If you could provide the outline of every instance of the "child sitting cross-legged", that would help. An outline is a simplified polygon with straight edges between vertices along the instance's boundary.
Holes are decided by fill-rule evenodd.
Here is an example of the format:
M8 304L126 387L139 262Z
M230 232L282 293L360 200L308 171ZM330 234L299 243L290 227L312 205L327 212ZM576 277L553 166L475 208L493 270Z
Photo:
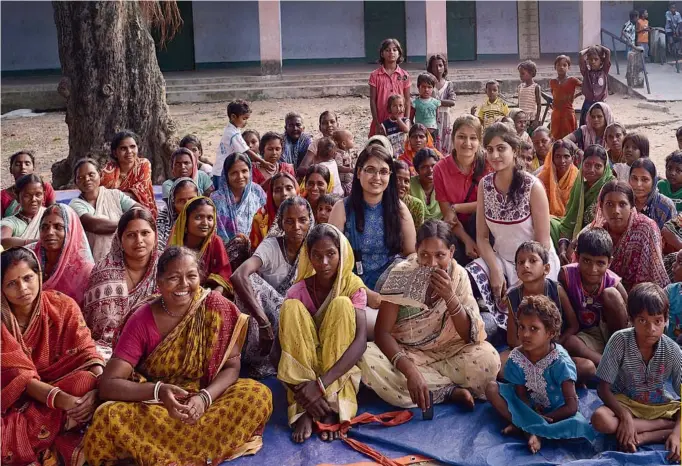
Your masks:
M562 286L556 282L547 278L550 268L548 250L540 243L536 241L528 241L521 244L516 252L515 260L517 274L521 283L508 290L506 297L506 304L510 317L507 324L507 343L511 349L521 344L520 337L517 331L517 315L519 307L524 297L531 296L546 296L552 300L559 310L564 324L556 340L561 344L570 336L576 334L578 330L578 322L567 295ZM505 351L499 354L503 366L497 378L503 379L505 362L509 355L509 351ZM583 366L590 362L580 359L576 362L579 379L583 380ZM593 370L591 375L595 375Z
M640 283L632 289L628 298L628 312L634 327L618 331L609 340L596 374L600 380L598 393L604 404L593 413L591 421L597 431L607 434L615 434L621 451L636 452L639 446L652 443L665 443L668 461L680 463L680 402L672 399L665 389L666 382L671 381L673 389L679 397L682 380L682 349L664 333L669 317L669 302L664 290L654 283Z
M523 433L528 439L528 447L533 454L541 449L541 438L559 439L585 438L592 441L595 433L587 421L578 410L578 398L575 387L577 376L575 365L564 348L556 341L560 337L562 322L560 311L551 299L545 296L526 296L519 306L517 316L520 345L512 350L505 365L505 377L510 383L489 382L486 388L486 397L509 425L503 429L502 434Z
M590 379L595 373L610 335L627 326L627 293L621 282L621 278L609 269L613 254L613 244L609 233L601 228L592 228L578 235L576 253L578 262L563 266L559 273L558 279L567 294L578 321L579 331L565 340L564 345L571 356L590 360L582 375Z

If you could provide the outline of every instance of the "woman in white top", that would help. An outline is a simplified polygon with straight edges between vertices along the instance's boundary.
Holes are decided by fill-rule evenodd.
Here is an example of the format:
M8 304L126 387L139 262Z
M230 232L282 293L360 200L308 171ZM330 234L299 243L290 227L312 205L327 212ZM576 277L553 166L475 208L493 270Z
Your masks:
M489 162L495 172L485 176L478 186L476 238L480 257L466 267L485 303L483 315L489 339L496 333L497 327L506 330L508 314L502 303L508 289L518 282L515 263L515 253L520 244L534 239L547 248L549 252L551 270L548 278L556 280L561 265L550 238L550 218L548 200L541 182L534 176L520 169L517 162L520 140L513 130L503 123L495 123L486 130L483 140ZM494 247L491 243L490 235L494 238Z
M95 264L103 259L110 251L114 233L117 228L119 220L123 213L135 206L143 207L118 189L110 189L100 186L100 166L94 159L85 158L78 161L74 168L74 180L76 185L81 192L80 196L71 200L69 205L79 217L88 238Z

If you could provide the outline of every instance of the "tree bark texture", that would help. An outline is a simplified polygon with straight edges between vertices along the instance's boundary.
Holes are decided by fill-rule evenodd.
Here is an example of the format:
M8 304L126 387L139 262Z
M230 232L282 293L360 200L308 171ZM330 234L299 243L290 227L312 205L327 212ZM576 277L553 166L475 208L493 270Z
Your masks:
M168 114L165 80L159 68L155 52L155 45L137 1L119 1L53 2L62 74L58 91L67 99L66 120L69 132L69 153L67 158L54 164L52 170L54 187L65 187L73 182L72 168L78 159L90 156L104 162L109 156L111 139L116 132L126 129L136 132L140 137L138 154L151 160L155 185L170 176L170 156L175 140L175 126Z

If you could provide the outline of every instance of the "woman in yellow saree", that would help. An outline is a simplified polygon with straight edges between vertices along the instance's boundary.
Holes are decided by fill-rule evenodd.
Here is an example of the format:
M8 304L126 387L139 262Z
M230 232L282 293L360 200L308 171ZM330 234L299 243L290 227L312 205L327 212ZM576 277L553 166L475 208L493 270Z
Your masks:
M453 259L455 239L448 224L435 220L428 220L417 233L417 252L391 270L381 290L382 301L375 327L375 343L368 343L366 351L358 365L362 371L362 381L388 403L405 408L417 406L425 411L430 405L429 391L435 404L451 400L473 409L475 398L485 399L485 388L487 383L495 380L500 366L499 355L493 346L485 340L486 334L466 271Z
M132 459L139 465L204 464L210 461L216 464L259 451L262 446L262 431L272 411L272 397L268 388L253 380L239 379L240 353L247 327L248 316L241 314L233 304L219 294L199 287L200 277L196 255L187 248L170 246L159 259L157 281L161 296L138 310L130 317L123 330L100 383L100 397L108 402L99 407L85 438L85 455L90 465L112 464L118 460ZM140 382L130 380L134 370Z
M296 283L289 291L280 311L279 334L281 353L277 377L287 385L288 415L289 423L294 429L292 437L295 442L301 443L312 435L313 419L329 425L350 421L357 412L356 396L360 380L360 371L356 364L366 348L367 330L365 311L367 300L366 288L361 279L352 272L354 261L352 250L346 237L332 224L321 224L312 229L300 254ZM320 434L324 440L337 438L338 433L324 433Z

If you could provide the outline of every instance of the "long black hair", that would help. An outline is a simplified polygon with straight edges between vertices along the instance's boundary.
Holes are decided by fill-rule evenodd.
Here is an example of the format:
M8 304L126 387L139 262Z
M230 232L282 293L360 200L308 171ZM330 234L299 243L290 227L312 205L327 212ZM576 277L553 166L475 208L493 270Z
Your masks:
M498 137L511 146L512 150L515 152L512 179L508 194L509 198L516 202L520 202L521 191L525 177L523 171L519 165L519 160L516 154L520 150L521 141L516 132L503 123L499 122L493 124L485 130L483 141L485 147L496 137Z
M376 158L387 164L391 172L388 185L382 196L384 231L384 243L391 254L398 254L402 249L402 235L400 209L400 200L398 194L396 172L393 159L386 149L379 145L368 145L360 154L357 160L353 178L351 192L345 205L347 218L352 211L355 217L356 230L360 233L364 232L365 220L365 205L362 188L359 177L359 173L370 158Z

